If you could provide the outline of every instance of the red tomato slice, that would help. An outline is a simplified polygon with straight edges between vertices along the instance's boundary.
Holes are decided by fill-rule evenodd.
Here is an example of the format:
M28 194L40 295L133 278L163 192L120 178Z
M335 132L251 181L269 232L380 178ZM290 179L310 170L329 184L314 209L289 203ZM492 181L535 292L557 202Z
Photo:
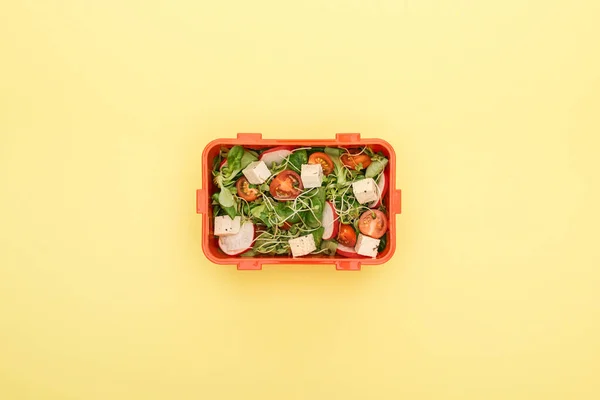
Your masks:
M324 175L328 175L332 173L334 169L334 164L330 157L326 154L322 152L317 152L310 155L308 162L310 164L321 164Z
M253 201L257 199L259 194L258 190L254 188L251 188L249 183L246 177L240 177L236 183L236 185L238 196L242 198L247 201Z
M348 247L353 247L356 245L357 237L356 233L354 229L351 225L347 224L341 224L339 230L337 239L338 243Z
M367 168L371 163L371 159L366 153L357 154L361 152L358 150L349 150L349 152L342 154L341 159L342 163L350 168L355 169L361 163L363 169Z
M276 200L283 201L291 200L299 196L303 189L303 185L299 175L295 172L291 170L284 170L274 177L270 185L270 193Z
M386 233L388 226L387 218L384 213L378 210L369 210L364 212L361 216L359 220L359 229L362 234L378 239L382 237Z

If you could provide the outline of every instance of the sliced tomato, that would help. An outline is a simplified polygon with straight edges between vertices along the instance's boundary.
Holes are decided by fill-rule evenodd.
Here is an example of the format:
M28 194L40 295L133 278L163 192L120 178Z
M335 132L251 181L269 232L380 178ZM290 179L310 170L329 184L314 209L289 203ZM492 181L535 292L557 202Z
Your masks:
M330 157L326 154L322 152L317 152L310 155L308 162L310 164L321 164L324 175L328 175L332 173L334 169L334 164Z
M358 150L350 150L342 155L341 158L342 163L350 168L354 169L361 164L361 169L367 168L371 163L371 157L364 153L358 154L361 152Z
M348 247L353 247L356 245L357 237L356 233L354 229L351 225L347 224L341 224L339 230L337 239L338 243Z
M359 220L359 229L361 233L367 236L377 239L381 238L385 234L387 230L388 226L387 218L384 213L378 210L369 210L364 212L361 216Z
M284 170L274 177L270 185L270 193L277 201L286 201L291 200L299 196L303 189L303 185L299 175L295 172L291 170Z
M246 177L240 177L236 183L236 185L238 196L247 201L253 201L258 198L259 192L256 188L251 188L249 183Z

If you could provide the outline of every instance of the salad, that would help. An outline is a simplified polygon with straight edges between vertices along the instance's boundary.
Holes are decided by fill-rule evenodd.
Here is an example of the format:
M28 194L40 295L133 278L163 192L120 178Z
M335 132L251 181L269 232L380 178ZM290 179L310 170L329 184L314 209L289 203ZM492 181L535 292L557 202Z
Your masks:
M212 174L217 190L212 196L214 223L214 233L218 238L219 247L226 255L239 256L291 255L298 258L309 254L324 255L340 255L348 257L374 257L386 247L388 224L387 211L382 202L389 185L387 168L388 160L382 152L375 153L369 146L353 148L323 147L301 147L281 146L265 149L255 150L237 145L230 148L222 147L213 162Z

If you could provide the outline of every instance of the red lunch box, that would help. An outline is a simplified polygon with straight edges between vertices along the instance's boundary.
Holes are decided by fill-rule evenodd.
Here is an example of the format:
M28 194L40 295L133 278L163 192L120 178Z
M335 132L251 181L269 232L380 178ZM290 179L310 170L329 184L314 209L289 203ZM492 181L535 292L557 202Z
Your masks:
M202 183L202 189L198 189L196 195L196 212L203 215L203 235L202 246L205 256L215 264L236 265L239 270L260 270L264 264L324 264L335 265L337 270L360 270L361 265L375 265L382 264L390 260L395 251L396 243L396 220L395 216L401 212L401 190L396 188L396 158L394 150L390 144L384 140L372 138L361 138L359 133L337 133L335 139L318 139L312 140L290 139L263 139L261 133L238 133L236 139L216 139L207 144L203 152L202 160L203 164ZM389 189L382 200L384 205L388 211L389 223L388 239L386 248L378 254L376 258L367 258L363 257L349 258L338 255L326 256L317 254L296 258L285 255L266 255L258 257L228 256L220 250L217 237L213 234L213 223L214 219L212 214L211 197L218 189L213 182L211 168L213 159L219 154L221 147L231 147L235 145L239 145L252 149L259 149L278 146L308 147L313 146L352 147L369 146L376 152L381 151L388 158L389 162L386 168L389 172Z

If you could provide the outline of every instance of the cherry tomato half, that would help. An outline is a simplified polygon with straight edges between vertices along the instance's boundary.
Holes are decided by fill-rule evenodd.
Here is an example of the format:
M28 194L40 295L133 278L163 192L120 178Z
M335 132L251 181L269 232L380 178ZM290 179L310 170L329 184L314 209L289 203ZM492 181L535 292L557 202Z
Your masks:
M240 177L236 183L236 185L238 196L242 198L247 201L253 201L257 199L259 192L256 188L251 188L249 183L246 177Z
M321 164L324 175L328 175L332 173L334 168L334 164L330 157L326 154L322 152L317 152L310 155L308 162L310 164Z
M367 168L371 163L371 159L369 155L362 153L361 155L359 150L349 150L349 152L342 154L341 159L342 163L350 168L355 169L361 163L363 169Z
M339 230L337 241L344 246L353 247L356 245L357 237L356 233L354 229L351 225L347 224L341 224Z
M283 201L291 200L299 196L303 189L303 185L299 175L295 172L291 170L284 170L274 177L270 185L270 193L276 200Z
M387 218L384 213L378 210L369 210L364 212L361 216L359 220L359 229L362 234L378 239L382 237L386 233L388 226Z

